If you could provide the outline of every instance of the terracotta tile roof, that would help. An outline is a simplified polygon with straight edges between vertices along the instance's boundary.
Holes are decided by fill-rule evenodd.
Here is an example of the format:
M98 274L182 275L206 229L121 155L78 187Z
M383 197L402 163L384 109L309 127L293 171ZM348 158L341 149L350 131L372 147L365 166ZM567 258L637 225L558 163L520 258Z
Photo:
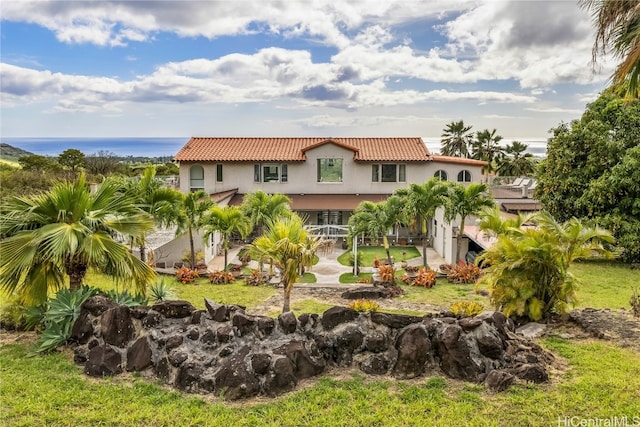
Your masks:
M391 194L303 194L286 194L291 200L291 209L298 211L315 211L338 210L348 211L353 210L357 207L360 202L365 201L379 202L387 199ZM236 194L229 203L229 205L241 205L244 194Z
M335 138L313 137L268 138L264 137L192 137L174 157L174 161L193 162L230 162L285 161L306 161L306 151L327 143L333 143L348 149L354 152L354 161L388 161L425 162L431 160L431 156L422 139L418 137L395 138L391 137L379 138Z
M432 160L436 162L449 163L460 164L464 164L472 166L487 166L488 162L479 160L458 157L438 155L431 155Z

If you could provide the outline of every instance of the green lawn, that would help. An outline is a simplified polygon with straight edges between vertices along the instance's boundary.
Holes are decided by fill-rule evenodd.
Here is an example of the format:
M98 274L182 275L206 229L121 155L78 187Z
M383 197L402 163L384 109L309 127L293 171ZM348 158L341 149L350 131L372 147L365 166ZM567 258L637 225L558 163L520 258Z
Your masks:
M558 417L605 418L628 416L629 420L640 415L640 354L603 342L570 342L558 339L547 339L542 343L566 361L568 369L555 375L550 385L520 385L501 393L490 393L482 386L446 379L438 376L424 377L410 382L379 379L358 374L339 380L323 377L312 386L276 399L261 399L257 402L226 404L211 395L206 398L171 391L159 384L130 375L97 380L84 376L80 368L74 365L68 356L59 353L29 358L26 344L11 344L0 347L0 362L2 378L0 382L0 400L2 404L0 424L10 426L46 425L51 426L195 426L218 425L251 426L421 426L556 426Z
M572 264L570 271L581 280L582 284L578 291L578 307L605 308L618 309L623 308L630 309L629 301L634 287L640 288L640 270L631 270L628 265L606 261L591 261L587 262L579 262Z
M376 256L381 261L387 258L385 250L383 246L358 246L358 253L362 260L362 266L367 267L371 267ZM415 246L390 246L390 253L396 262L400 262L404 259L408 260L414 258L419 257L420 253ZM337 258L339 263L343 265L349 265L349 257L352 252L350 251L346 251Z

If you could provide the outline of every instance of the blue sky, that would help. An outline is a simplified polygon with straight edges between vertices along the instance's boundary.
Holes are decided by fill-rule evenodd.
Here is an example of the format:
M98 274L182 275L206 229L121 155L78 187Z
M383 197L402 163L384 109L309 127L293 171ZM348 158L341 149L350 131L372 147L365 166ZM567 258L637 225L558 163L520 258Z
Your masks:
M4 1L0 10L2 18L0 72L2 95L0 134L5 137L112 137L271 136L417 136L437 139L448 122L462 119L476 130L495 128L506 139L545 140L550 128L579 117L586 106L607 86L613 63L605 58L595 74L590 60L594 33L590 16L573 1L311 1L45 1Z

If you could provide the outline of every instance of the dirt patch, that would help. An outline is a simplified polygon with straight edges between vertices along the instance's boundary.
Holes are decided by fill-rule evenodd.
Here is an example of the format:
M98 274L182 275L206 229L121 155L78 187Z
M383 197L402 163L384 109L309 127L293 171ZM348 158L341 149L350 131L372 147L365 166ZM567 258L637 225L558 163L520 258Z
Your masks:
M568 315L555 317L550 323L551 328L548 335L569 339L589 339L593 338L610 341L624 348L630 348L640 353L640 318L634 316L629 312L622 310L596 309L587 308L582 310L573 310Z

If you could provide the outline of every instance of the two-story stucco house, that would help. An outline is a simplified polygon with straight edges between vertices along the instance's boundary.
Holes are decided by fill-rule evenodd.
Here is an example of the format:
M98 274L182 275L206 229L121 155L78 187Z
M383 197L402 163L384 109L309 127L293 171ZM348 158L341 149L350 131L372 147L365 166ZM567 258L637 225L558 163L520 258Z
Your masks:
M258 190L270 193L284 193L292 199L291 209L305 214L310 225L329 226L345 226L351 213L361 201L367 200L377 202L385 199L397 189L406 187L411 183L423 183L435 176L445 180L467 183L481 180L481 168L487 164L481 161L430 154L422 139L418 137L350 138L297 137L281 138L247 137L192 137L173 159L180 163L180 188L184 193L202 188L221 204L239 204L244 194ZM430 238L435 249L448 260L453 259L452 251L456 246L451 244L451 227L445 223L441 211L433 220ZM216 254L209 249L207 259Z

